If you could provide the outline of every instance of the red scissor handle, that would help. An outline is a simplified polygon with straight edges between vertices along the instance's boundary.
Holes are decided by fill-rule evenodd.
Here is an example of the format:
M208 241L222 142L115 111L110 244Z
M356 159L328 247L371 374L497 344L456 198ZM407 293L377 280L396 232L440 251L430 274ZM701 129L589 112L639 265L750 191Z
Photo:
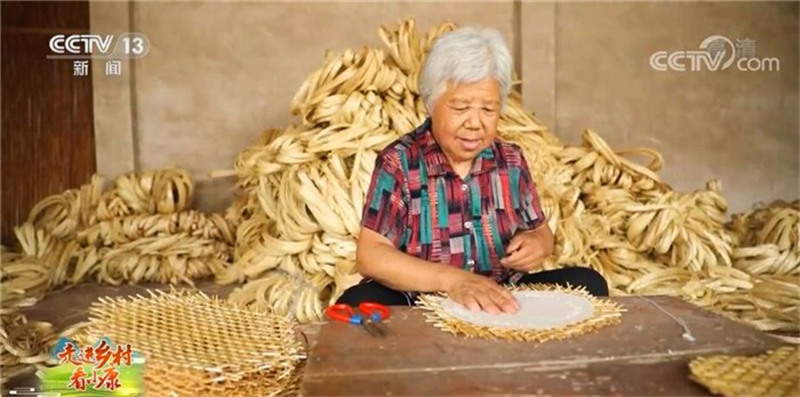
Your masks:
M352 307L346 304L336 304L331 306L326 309L325 314L330 318L339 321L355 324L361 324L367 318L375 322L382 321L389 317L390 311L388 307L384 305L372 302L364 302L358 305L359 313L355 313Z
M390 311L388 307L384 305L372 302L362 302L358 307L360 312L364 313L367 317L373 317L373 321L380 321L384 320L389 317ZM377 315L378 319L374 319L375 315Z
M326 309L325 314L332 319L344 322L351 322L351 320L355 315L354 311L350 305L344 304L336 304L331 306Z

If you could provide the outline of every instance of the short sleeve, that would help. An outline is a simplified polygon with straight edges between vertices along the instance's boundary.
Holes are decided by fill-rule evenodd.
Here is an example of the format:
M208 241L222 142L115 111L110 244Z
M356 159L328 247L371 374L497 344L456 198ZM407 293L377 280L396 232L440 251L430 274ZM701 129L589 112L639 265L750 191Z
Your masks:
M521 165L519 172L519 205L516 209L517 216L520 228L530 230L536 229L543 224L546 220L541 207L539 196L534 183L531 177L528 164L522 152L519 152Z
M388 238L394 246L399 248L406 227L407 211L408 207L405 192L405 179L399 164L399 155L393 151L384 151L378 155L372 175L362 214L361 226L374 231Z

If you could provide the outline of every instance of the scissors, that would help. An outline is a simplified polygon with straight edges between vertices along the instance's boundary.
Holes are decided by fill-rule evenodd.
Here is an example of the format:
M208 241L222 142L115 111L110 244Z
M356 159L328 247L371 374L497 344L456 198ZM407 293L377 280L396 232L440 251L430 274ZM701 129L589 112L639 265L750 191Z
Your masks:
M325 312L327 316L334 320L362 326L372 337L381 337L386 335L386 331L379 323L389 317L390 311L388 307L384 305L372 302L364 302L358 305L358 311L361 313L356 313L350 305L344 304L336 304L327 308Z

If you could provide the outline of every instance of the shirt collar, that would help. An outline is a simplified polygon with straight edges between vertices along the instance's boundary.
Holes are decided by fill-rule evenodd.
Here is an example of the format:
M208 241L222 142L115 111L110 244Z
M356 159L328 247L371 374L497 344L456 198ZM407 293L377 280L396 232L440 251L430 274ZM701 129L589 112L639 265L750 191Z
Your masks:
M434 176L443 175L449 173L456 175L456 174L433 135L431 131L431 118L427 118L424 123L417 128L414 133L416 140L422 149L422 153L424 158L427 173ZM469 175L474 175L495 170L496 169L495 152L496 142L492 144L478 153L472 164Z

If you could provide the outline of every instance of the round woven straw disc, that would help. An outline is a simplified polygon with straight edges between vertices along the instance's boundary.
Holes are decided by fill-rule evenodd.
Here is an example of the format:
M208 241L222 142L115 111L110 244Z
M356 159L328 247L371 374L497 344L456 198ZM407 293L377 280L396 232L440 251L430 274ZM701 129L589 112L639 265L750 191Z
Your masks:
M472 311L448 298L442 302L442 308L444 312L460 320L476 325L515 329L544 329L564 326L588 319L593 316L594 308L591 302L584 297L572 294L554 291L514 291L512 293L521 308L515 313L492 314L482 311Z
M427 321L442 330L453 334L494 340L543 341L573 337L606 326L618 323L623 309L616 302L592 296L582 288L563 287L554 285L536 285L524 284L508 288L519 302L521 307L518 313L493 315L479 312L473 312L453 302L443 294L422 294L418 299L419 308L425 311L424 315Z

